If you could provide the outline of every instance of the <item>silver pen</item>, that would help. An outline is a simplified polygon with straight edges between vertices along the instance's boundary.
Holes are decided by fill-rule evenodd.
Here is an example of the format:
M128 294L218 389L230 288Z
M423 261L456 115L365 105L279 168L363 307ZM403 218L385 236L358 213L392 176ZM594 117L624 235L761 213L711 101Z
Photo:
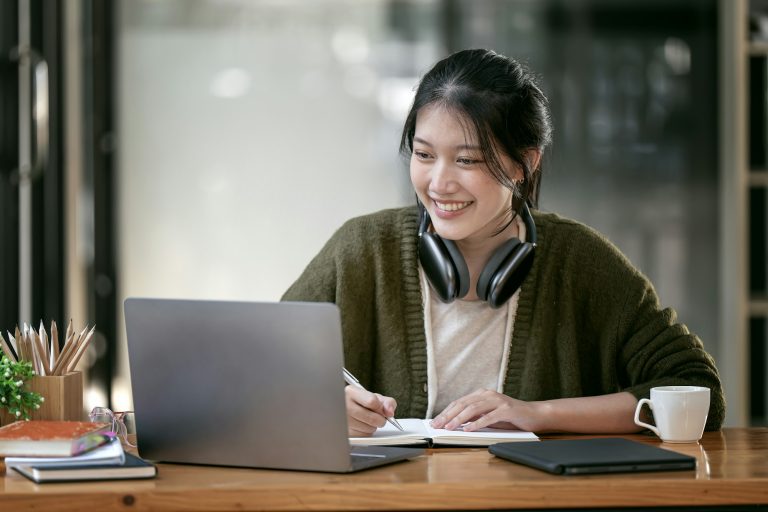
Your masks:
M359 388L365 390L365 389L360 383L357 378L344 368L342 368L344 380L348 384ZM401 431L404 431L403 427L398 423L396 419L387 417L385 419L392 425Z

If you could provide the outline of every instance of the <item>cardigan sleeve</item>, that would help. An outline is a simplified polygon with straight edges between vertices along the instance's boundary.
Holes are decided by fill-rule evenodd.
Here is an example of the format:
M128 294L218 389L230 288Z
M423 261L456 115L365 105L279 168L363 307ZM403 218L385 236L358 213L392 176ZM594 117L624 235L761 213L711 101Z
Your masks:
M559 220L545 240L550 246L551 261L547 269L563 278L557 300L562 296L573 303L560 308L583 322L581 332L588 334L580 351L600 359L600 367L589 367L602 373L595 379L603 379L600 387L603 392L627 391L637 398L648 398L652 387L675 385L704 386L710 388L710 407L706 429L713 430L720 428L724 420L725 404L720 378L713 359L706 351L701 340L678 321L674 309L662 307L652 284L609 240L591 228L571 221ZM569 315L561 313L556 321L565 323Z
M282 300L334 302L339 307L341 317L345 367L353 373L365 387L396 399L404 417L420 417L426 409L426 396L421 389L426 380L426 349L423 332L423 317L417 267L416 245L417 212L415 206L384 210L348 220L341 226L283 295Z
M719 375L714 361L698 337L688 331L686 326L677 322L677 315L671 308L661 309L652 287L648 284L641 290L628 294L623 313L618 325L619 339L622 343L619 354L620 364L626 369L631 385L625 389L639 398L649 396L651 388L657 386L704 386L710 388L710 407L707 419L707 430L716 430L721 427L725 416L725 401Z
M336 288L337 284L336 271L336 263L334 255L336 251L336 240L339 235L338 231L325 245L321 250L310 262L299 277L288 289L281 298L282 301L332 302L336 302Z
M689 331L685 325L678 322L676 312L670 308L662 308L652 285L642 274L632 268L625 282L626 295L622 310L618 316L617 331L619 367L625 369L628 386L624 389L638 398L648 397L651 388L656 386L685 385L704 386L710 388L710 408L706 428L710 430L718 430L722 425L725 413L725 402L720 378L713 359L706 351L700 339Z
M353 311L358 310L362 302L370 302L373 285L375 260L373 237L370 232L375 223L370 216L353 218L347 221L335 232L320 251L311 261L296 281L290 286L281 299L285 301L311 301L336 303L342 311L342 321L350 319Z
M376 305L374 300L375 246L371 232L376 220L368 216L348 220L334 234L320 251L310 262L302 273L283 295L281 301L331 302L336 304L340 309L344 350L344 364L366 386L371 386L373 371L374 346L379 342L376 333Z

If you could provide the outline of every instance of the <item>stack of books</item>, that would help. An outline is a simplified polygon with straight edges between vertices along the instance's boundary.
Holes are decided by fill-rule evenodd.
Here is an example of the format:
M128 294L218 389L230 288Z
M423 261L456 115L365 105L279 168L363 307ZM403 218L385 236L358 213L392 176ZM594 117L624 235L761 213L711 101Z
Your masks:
M108 432L109 424L74 421L49 421L33 420L16 422L0 428L0 458L5 457L5 465L8 470L14 470L36 482L153 478L157 474L153 464L124 451L119 439L114 433Z

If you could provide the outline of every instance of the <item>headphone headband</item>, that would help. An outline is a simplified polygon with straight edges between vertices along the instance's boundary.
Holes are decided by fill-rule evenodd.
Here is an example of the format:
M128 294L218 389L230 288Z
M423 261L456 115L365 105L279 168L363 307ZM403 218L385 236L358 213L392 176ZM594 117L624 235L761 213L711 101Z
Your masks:
M520 214L524 224L526 228L526 234L527 242L531 244L535 247L537 243L537 237L535 223L527 202L523 200Z

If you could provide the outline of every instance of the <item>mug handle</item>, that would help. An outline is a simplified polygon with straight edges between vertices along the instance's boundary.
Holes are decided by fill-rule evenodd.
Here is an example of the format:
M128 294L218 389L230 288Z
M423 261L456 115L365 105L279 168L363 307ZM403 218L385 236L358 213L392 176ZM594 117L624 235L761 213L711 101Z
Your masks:
M642 422L639 417L642 407L646 403L652 412L653 408L653 405L650 399L642 398L644 399L640 399L636 407L634 418L634 423L639 426L645 427L653 432L659 437L661 437L658 429L654 426L647 423Z

